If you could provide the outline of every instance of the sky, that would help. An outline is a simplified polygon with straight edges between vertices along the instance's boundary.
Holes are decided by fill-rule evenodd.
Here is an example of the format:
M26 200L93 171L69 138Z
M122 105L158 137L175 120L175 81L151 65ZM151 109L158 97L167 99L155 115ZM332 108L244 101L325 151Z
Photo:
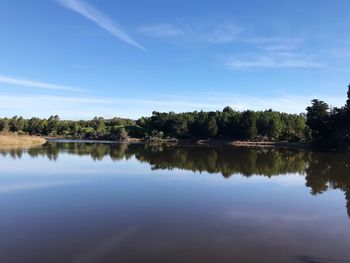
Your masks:
M63 119L90 119L96 116L108 118L116 116L134 118L151 115L153 111L204 111L220 110L229 105L236 110L261 110L270 109L294 113L304 112L311 99L318 98L326 101L332 106L341 106L345 103L347 87L350 81L350 0L344 0L221 0L211 1L159 0L129 1L101 0L0 0L0 117L19 115L29 118L33 116L45 118L57 114Z

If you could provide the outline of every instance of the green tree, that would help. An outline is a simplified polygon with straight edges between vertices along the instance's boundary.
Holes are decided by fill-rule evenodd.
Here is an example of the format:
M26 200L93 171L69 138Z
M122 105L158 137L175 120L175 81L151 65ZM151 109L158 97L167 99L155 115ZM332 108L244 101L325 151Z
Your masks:
M40 125L40 121L42 121L38 118L32 117L34 118L31 118L28 122L27 129L26 129L28 133L32 135L36 134L40 135L41 134Z
M350 110L350 85L349 83L348 88L347 95L346 108L349 112Z
M216 120L214 116L210 116L206 121L205 125L205 129L206 137L211 138L216 136L218 131L218 128Z
M256 113L249 110L242 113L240 121L240 136L244 139L250 139L254 138L257 134L257 130L256 121L257 120Z
M17 132L19 131L18 126L18 116L16 116L12 117L9 121L9 130L12 132Z
M166 126L167 124L170 134L170 136L178 138L183 138L187 136L188 135L188 131L187 122L181 117L183 116L173 116L172 118L168 120Z
M2 118L4 119L0 119L0 131L8 131L9 129L9 120L6 118Z
M93 127L88 127L83 129L84 138L87 139L93 139L93 138L95 131Z
M54 136L58 134L57 130L59 121L60 121L60 119L58 115L54 115L56 116L50 116L47 123L47 130L49 134Z
M311 129L313 138L319 138L325 136L329 134L329 118L330 114L329 109L329 105L323 101L318 100L314 99L311 106L307 107L306 123Z
M125 128L121 126L117 126L116 128L115 126L115 138L118 140L127 140L128 138L128 134Z

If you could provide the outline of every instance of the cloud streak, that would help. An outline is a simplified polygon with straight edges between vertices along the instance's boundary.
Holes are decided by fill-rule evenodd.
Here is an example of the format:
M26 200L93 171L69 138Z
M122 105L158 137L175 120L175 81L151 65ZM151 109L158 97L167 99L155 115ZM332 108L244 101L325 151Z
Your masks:
M142 26L137 30L141 33L148 36L158 38L172 38L179 37L180 40L185 41L196 41L212 44L229 44L238 41L241 33L245 30L233 23L228 22L224 23L219 23L215 24L211 23L203 23L192 25L175 25L168 23L154 24Z
M247 43L251 44L262 50L272 52L278 52L292 50L296 50L299 45L299 44L303 42L303 39L299 38L295 38L273 37L254 37L252 38L248 38L243 41Z
M205 39L210 43L215 44L228 44L237 41L239 38L239 36L243 30L243 29L231 23L224 23L226 24L221 24L221 25L214 28L211 32L207 32L204 38Z
M144 26L140 28L139 29L139 30L141 33L155 37L176 37L184 35L185 33L183 30L170 24L158 24L154 25Z
M83 1L81 0L57 0L58 3L64 7L73 11L79 14L92 21L105 30L120 40L131 45L140 49L145 50L145 48L137 42L131 37L119 28L119 26L110 18L104 14Z
M253 69L282 68L323 68L327 66L321 63L310 60L306 58L302 58L298 55L292 53L276 52L271 52L271 53L255 55L244 57L230 57L226 63L227 68L233 70Z
M75 87L62 85L43 82L21 79L3 76L0 76L0 84L7 84L24 87L29 88L43 89L47 90L56 91L77 92L87 92L86 90Z

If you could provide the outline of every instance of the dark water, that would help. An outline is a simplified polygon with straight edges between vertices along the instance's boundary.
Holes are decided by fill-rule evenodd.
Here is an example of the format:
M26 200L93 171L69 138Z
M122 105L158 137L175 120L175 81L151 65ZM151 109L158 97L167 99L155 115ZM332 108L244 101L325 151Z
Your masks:
M43 147L29 150L0 150L0 263L27 262L31 263L72 262L277 262L350 262L350 155L342 153L315 153L291 151L236 149L232 148L173 147L115 144L51 143Z

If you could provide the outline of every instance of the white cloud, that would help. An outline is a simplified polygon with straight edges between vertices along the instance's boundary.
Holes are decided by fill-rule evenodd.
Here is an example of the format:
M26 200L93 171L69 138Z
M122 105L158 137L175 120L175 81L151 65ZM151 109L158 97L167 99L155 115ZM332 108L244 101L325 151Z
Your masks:
M179 37L183 40L197 41L214 44L226 44L231 43L239 39L240 33L244 30L233 23L224 23L205 23L190 25L186 25L182 24L181 26L174 25L167 23L161 24L157 24L142 26L137 30L146 35L160 38Z
M315 98L319 98L326 101L334 106L340 106L344 104L344 98L340 98L320 95L307 97L303 96L274 96L269 98L256 96L245 96L232 94L196 93L196 96L190 96L158 95L154 95L152 99L100 97L74 96L69 97L63 96L34 95L14 94L0 94L0 110L2 117L7 116L20 115L27 118L34 116L43 117L47 117L58 114L62 119L90 119L96 116L101 116L107 118L118 116L122 117L135 118L143 116L150 116L153 111L167 112L171 111L178 112L201 110L210 111L221 110L228 105L237 110L266 110L270 108L284 112L295 113L305 112L305 108L310 104L311 99Z
M259 49L272 52L293 50L297 48L303 41L301 38L294 38L274 37L254 37L252 38L248 38L243 41L254 45Z
M144 50L146 49L127 34L119 28L119 26L111 19L107 16L81 0L57 0L57 2L63 6L76 12L90 20L94 22L102 28L114 36L123 41L131 45Z
M160 111L176 111L219 108L219 104L207 104L204 102L197 102L192 100L182 101L170 98L166 99L159 98L155 99L123 98L88 97L45 95L6 94L0 94L0 110L2 117L18 115L28 118L33 116L46 117L57 114L64 119L90 119L96 116L102 116L106 118L110 118L116 116L134 118L150 115L153 110Z
M204 36L205 39L209 42L215 44L224 44L231 43L237 40L238 40L240 34L243 30L243 29L231 23L225 23L215 27L211 30L207 31Z
M248 69L261 68L321 68L326 67L326 65L301 56L302 55L297 55L292 53L272 52L270 53L254 55L249 55L244 57L240 56L230 57L226 63L227 68L234 70Z
M32 88L50 90L62 91L75 92L85 92L87 91L76 87L62 85L36 81L28 80L21 79L3 76L0 76L0 83L13 85L20 86L28 88Z
M153 36L156 37L175 37L180 36L185 34L185 32L181 29L170 24L156 24L158 25L154 25L144 26L139 29L139 31L147 35Z

